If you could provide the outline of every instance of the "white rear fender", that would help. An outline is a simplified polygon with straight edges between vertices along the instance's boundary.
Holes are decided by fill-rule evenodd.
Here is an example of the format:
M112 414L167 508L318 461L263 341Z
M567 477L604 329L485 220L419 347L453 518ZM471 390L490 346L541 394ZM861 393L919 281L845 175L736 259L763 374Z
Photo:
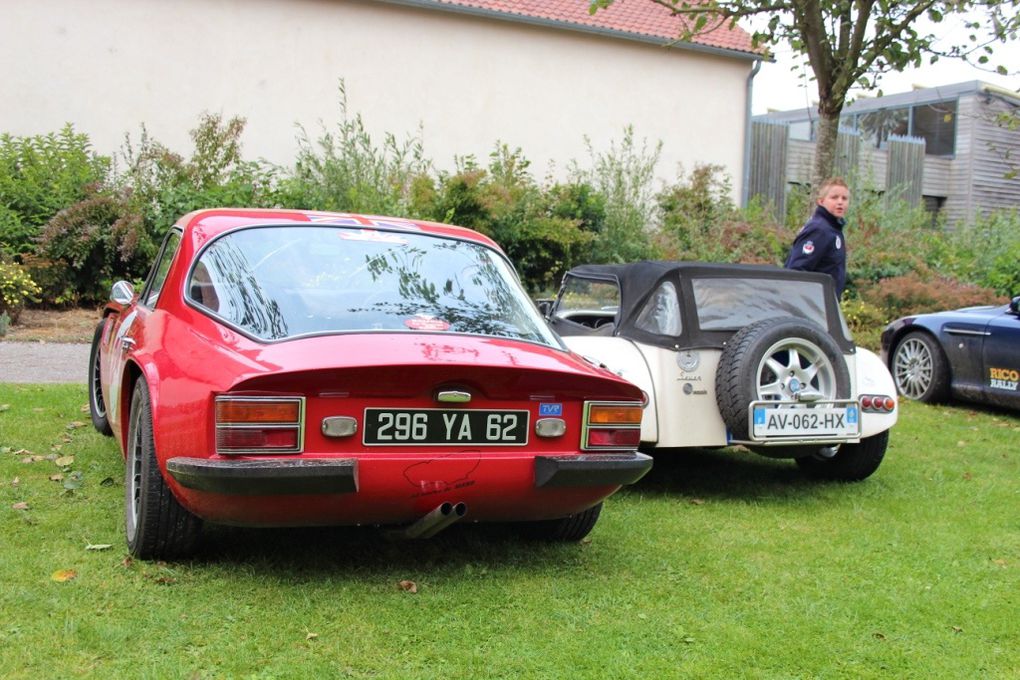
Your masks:
M637 386L647 395L648 403L645 408L642 420L642 442L656 442L658 438L658 430L655 389L647 363L638 348L629 340L617 337L564 336L563 340L571 350L596 364L603 365L609 370Z
M879 356L869 350L858 347L856 353L855 369L856 377L855 383L857 395L878 395L889 396L897 400L897 394L893 378ZM862 412L861 420L862 438L869 437L889 429L896 423L898 415L898 404L891 413L884 413Z

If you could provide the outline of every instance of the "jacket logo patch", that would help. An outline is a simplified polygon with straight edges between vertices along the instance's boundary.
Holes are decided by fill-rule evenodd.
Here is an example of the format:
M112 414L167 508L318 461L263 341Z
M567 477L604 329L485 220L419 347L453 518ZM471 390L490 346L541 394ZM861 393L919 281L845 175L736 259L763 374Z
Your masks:
M837 250L841 249L842 243L841 239L838 235L835 240L835 246Z
M807 255L813 254L815 248L813 242L814 241L806 241L802 247L802 252Z

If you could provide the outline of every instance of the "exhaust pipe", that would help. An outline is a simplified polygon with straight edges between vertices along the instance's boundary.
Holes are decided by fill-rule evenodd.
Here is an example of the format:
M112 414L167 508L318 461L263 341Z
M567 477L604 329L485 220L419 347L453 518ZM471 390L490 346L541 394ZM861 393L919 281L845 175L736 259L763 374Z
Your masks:
M396 532L398 536L407 539L423 539L432 537L445 528L465 516L467 509L466 504L462 502L455 503L445 502L417 520L409 526Z

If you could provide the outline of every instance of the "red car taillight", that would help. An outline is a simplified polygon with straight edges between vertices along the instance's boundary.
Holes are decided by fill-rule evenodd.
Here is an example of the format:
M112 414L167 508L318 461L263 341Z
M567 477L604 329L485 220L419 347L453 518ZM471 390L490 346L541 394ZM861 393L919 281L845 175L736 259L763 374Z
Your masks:
M634 449L640 444L642 407L640 403L586 402L582 432L582 450Z
M303 447L304 397L243 397L221 396L216 398L215 407L216 431L216 453L221 454L262 454L299 453Z

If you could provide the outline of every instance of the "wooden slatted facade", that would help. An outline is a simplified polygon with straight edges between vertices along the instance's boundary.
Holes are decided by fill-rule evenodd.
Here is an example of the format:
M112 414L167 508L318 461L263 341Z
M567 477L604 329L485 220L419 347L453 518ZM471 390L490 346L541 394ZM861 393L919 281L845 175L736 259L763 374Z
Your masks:
M997 211L1020 208L1020 177L1010 175L1020 164L1020 130L1011 130L996 119L1002 114L1020 115L1020 95L976 81L855 102L845 110L844 115L859 116L887 111L923 107L937 110L935 123L952 132L952 144L947 151L945 138L937 140L943 147L934 154L921 136L908 137L891 134L878 145L873 138L866 140L856 131L841 132L837 150L837 172L854 176L866 188L901 195L913 203L923 202L930 209L937 209L949 226ZM814 154L814 142L790 137L783 148L770 138L771 149L784 149L782 183L787 184L810 184ZM753 123L787 124L791 129L806 129L811 118L818 116L808 109L757 116ZM779 181L774 175L777 160L758 159L751 167L749 184L752 196L760 181L754 175L766 169L773 184ZM752 144L757 143L760 137L752 135ZM776 189L772 187L768 195L771 199Z

